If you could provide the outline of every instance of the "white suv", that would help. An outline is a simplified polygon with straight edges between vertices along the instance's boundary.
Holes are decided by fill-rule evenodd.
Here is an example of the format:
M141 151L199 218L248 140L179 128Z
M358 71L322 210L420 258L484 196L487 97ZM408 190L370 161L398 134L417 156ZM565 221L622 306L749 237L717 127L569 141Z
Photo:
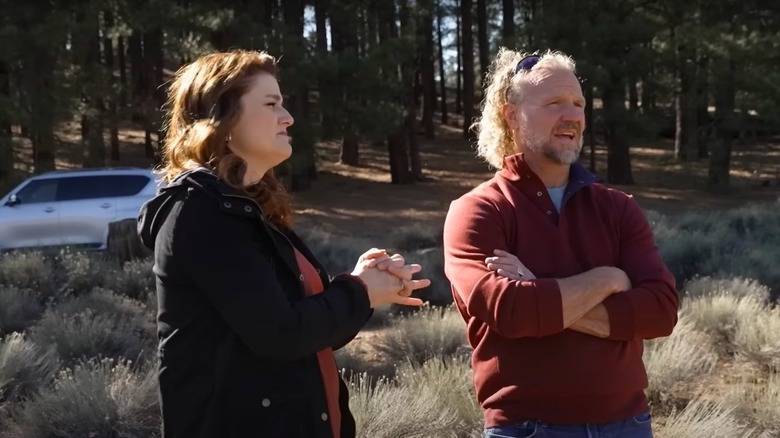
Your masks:
M139 168L117 168L111 169L53 171L29 178L0 199L0 251L19 248L71 245L103 250L107 243L109 223L129 219L137 219L142 204L156 194L158 186L157 178L151 170Z

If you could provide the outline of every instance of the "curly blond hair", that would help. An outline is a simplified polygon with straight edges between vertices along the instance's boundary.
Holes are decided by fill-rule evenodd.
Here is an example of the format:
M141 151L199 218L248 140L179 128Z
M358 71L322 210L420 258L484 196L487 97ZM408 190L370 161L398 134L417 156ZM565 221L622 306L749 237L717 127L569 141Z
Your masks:
M481 116L475 121L471 127L478 135L477 154L495 168L502 169L504 158L517 152L514 143L512 133L503 115L503 106L507 103L520 104L522 101L524 84L534 84L538 82L538 77L529 73L540 68L575 70L575 63L573 59L561 52L549 50L539 55L540 59L531 69L518 71L517 75L513 73L517 63L531 53L520 52L501 47L495 59L490 66L485 81L486 86L483 100L481 106Z

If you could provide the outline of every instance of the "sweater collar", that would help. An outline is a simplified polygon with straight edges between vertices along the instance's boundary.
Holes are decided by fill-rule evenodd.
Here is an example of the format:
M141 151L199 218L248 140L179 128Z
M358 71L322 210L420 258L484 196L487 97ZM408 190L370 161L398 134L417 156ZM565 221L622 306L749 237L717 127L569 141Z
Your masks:
M504 158L504 167L497 174L503 178L511 182L536 204L539 209L546 212L557 224L558 216L550 197L546 194L547 190L543 182L531 169L525 161L522 152ZM569 180L566 187L561 204L562 208L578 191L601 180L598 177L590 173L580 163L576 162L570 166Z
M504 158L504 166L498 173L506 179L512 181L525 181L523 182L536 181L541 183L541 179L534 173L525 161L523 153L518 153ZM582 166L579 162L575 162L570 166L569 179L567 186L572 191L600 181L600 178L594 175Z

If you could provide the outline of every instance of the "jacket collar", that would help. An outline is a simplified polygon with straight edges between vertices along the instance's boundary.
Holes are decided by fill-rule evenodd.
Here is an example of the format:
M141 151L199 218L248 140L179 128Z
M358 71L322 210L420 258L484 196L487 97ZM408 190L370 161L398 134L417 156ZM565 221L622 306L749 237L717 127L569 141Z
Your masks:
M291 234L268 221L263 214L261 207L244 193L224 182L212 168L200 167L184 172L172 181L169 187L174 187L181 185L193 187L204 191L215 198L219 203L220 210L227 213L259 219L258 223L271 239L273 245L285 264L296 277L301 276L294 252L295 245L291 239Z
M262 209L259 204L241 191L229 185L221 179L213 169L206 167L199 167L182 172L167 187L174 188L181 186L190 186L200 189L213 196L219 198L219 204L222 211L249 217L264 217Z

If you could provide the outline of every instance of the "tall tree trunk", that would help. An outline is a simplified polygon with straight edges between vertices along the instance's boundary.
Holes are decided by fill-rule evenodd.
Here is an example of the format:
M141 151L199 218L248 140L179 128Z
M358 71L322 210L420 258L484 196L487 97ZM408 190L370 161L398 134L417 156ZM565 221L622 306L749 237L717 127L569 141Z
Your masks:
M133 98L138 101L142 101L148 89L147 80L144 74L144 58L142 46L142 35L138 30L133 30L128 41L128 54L130 62L130 79Z
M697 140L697 154L699 158L705 158L709 156L710 124L710 119L708 107L709 103L709 90L708 83L709 79L708 72L708 58L704 55L700 55L697 63L696 88L696 107L698 131Z
M413 182L413 176L409 169L408 140L404 117L399 117L400 121L395 126L387 138L391 179L391 184L407 184ZM386 45L399 37L398 30L396 24L398 19L393 2L377 2L379 22L379 45ZM382 70L383 79L388 82L394 82L398 80L399 68L388 68ZM404 91L400 100L401 106L405 109L404 101L406 93Z
M343 136L340 154L340 163L355 166L359 165L359 144L355 124L350 115L354 108L358 105L352 83L344 80L354 75L352 68L358 63L358 52L357 29L355 19L347 10L334 10L331 19L332 42L334 51L339 57L339 75L330 83L329 98L347 113L339 121L340 128L338 134Z
M443 7L439 4L439 0L436 1L437 15L437 33L438 55L438 62L440 82L441 123L445 126L448 122L448 112L447 103L445 67L444 58L444 54L442 38L442 31Z
M320 103L321 123L320 135L323 140L330 140L336 137L336 131L337 123L330 108L340 108L337 98L334 94L335 93L333 84L342 79L324 71L319 76L318 86L320 94L319 105ZM330 12L329 8L330 4L330 0L315 0L314 4L315 12L316 34L316 50L319 57L324 61L328 58L328 43L327 39L328 31L328 26L327 22ZM340 21L331 18L330 28L331 36L337 36L342 30ZM338 51L343 49L343 44L337 43L333 37L331 37L331 44L333 49L334 55L338 55ZM335 14L340 14L337 10Z
M417 118L417 109L418 105L415 98L414 85L410 89L406 98L408 104L404 122L409 149L410 167L412 178L415 180L420 181L424 179L419 148L419 142L417 136L418 127ZM402 66L403 83L407 84L416 82L414 67L408 64Z
M152 139L152 134L156 134L158 150L161 150L163 135L160 117L156 110L164 103L164 94L160 87L163 82L163 63L164 59L163 46L163 33L161 28L151 29L143 35L142 75L144 79L143 83L146 87L143 94L145 127L145 156L153 159L155 163L159 163L160 155L156 151Z
M419 57L420 63L421 82L423 95L423 104L422 123L426 138L431 139L435 137L434 125L435 97L435 66L433 35L433 14L434 0L426 0L417 4L422 8L418 28L418 42L421 48Z
M339 163L347 165L356 166L359 164L359 144L357 134L353 131L348 131L344 133L339 158Z
M612 184L634 184L631 168L626 122L625 93L624 79L619 71L613 69L607 82L603 83L602 95L608 157L607 181Z
M116 82L114 75L115 65L113 42L112 38L108 37L109 32L114 26L113 12L109 10L104 10L104 21L105 29L103 41L103 50L107 75L109 79L110 90L108 94L108 115L107 119L110 133L110 160L116 162L120 160L120 154L118 130L118 120Z
M654 104L654 94L653 85L651 82L650 78L654 77L652 62L651 65L640 73L640 80L642 89L641 92L641 109L643 114L648 115L654 112L655 109ZM649 52L652 48L652 44L648 42L644 44L645 51Z
M686 112L685 99L680 88L680 84L679 83L674 95L675 113L674 157L676 161L686 161L686 150L685 143L686 143L684 126L685 122L684 118Z
M413 176L409 169L409 165L407 147L407 128L403 125L399 125L395 130L388 138L389 159L391 178L391 184L409 184L413 182Z
M677 45L677 62L678 84L675 95L676 118L674 151L675 157L678 161L694 160L697 155L697 142L696 101L695 74L693 70L694 65L687 47L681 43Z
M121 36L117 40L117 55L119 75L119 106L124 110L128 103L128 98L127 93L128 87L126 57L125 38Z
M475 113L475 98L474 94L475 78L473 37L472 24L472 16L473 8L472 0L461 0L462 42L463 68L463 116L464 120L463 129L463 136L467 139L473 139L474 134L470 127L473 121Z
M677 161L685 161L685 143L683 127L684 123L683 116L685 113L685 99L680 95L679 90L676 90L674 98L674 159Z
M366 21L366 36L364 39L364 53L360 55L362 57L378 44L378 18L376 8L366 5L365 13Z
M463 88L462 84L463 72L462 60L463 62L462 51L462 32L461 17L460 13L456 13L456 65L457 63L456 72L456 90L455 113L458 114L463 114L462 105L462 95Z
M711 147L710 154L710 162L708 174L708 186L712 188L724 188L729 186L730 180L730 163L732 144L732 139L736 130L736 122L734 113L736 88L736 73L737 63L730 57L725 62L724 66L715 79L717 84L714 88L715 106L715 127L716 137Z
M267 17L266 26L269 28L273 27L274 21L279 18L280 12L282 12L282 9L279 4L280 0L265 0L266 6ZM282 7L284 6L282 3Z
M30 97L30 112L36 115L31 122L30 133L33 143L33 163L35 174L55 170L55 139L54 135L55 119L55 109L51 103L51 91L54 87L55 81L54 76L55 60L53 55L47 47L38 47L37 49L28 51L26 61L24 77L27 84L27 93Z
M685 132L683 128L686 109L685 107L686 103L684 96L685 90L685 76L682 43L678 42L678 32L676 27L671 28L671 40L674 45L675 55L675 74L674 99L675 119L674 142L674 159L677 161L685 161L685 140L684 138Z
M585 120L587 129L586 134L589 151L589 168L592 173L596 173L596 160L595 137L595 130L593 113L594 89L593 84L587 83L584 87L584 96L586 101L585 112Z
M418 55L401 61L401 75L403 102L402 106L406 108L403 125L409 148L410 168L412 181L423 179L417 132L418 88L417 84L420 79L418 67L420 63L418 59L420 47L419 32L414 36L413 31L413 19L409 0L400 0L399 5L399 18L401 37L410 40L416 36L417 49L413 53ZM428 1L423 7L427 6Z
M357 128L350 117L346 117L341 124L345 127L342 129L341 152L339 159L340 163L354 166L360 165L360 145L358 141ZM350 110L354 110L359 107L358 97L350 84L348 84L345 90L344 97L344 105L348 105ZM347 50L351 51L354 58L357 58L357 53L358 47L351 47L347 46Z
M0 108L0 186L12 173L15 162L11 127L12 123L11 116L11 112L4 108ZM0 59L0 100L5 100L7 106L11 104L10 81L11 74L9 65L4 61Z
M166 128L163 123L162 114L159 110L165 104L166 98L166 94L163 86L164 82L165 52L164 54L164 34L162 29L159 28L154 31L155 40L155 45L152 58L154 67L153 82L152 82L154 89L152 93L155 101L154 116L157 138L157 150L154 156L154 164L160 164L162 157L163 143L166 136L165 131Z
M633 113L637 113L639 109L639 100L637 82L636 78L634 76L630 76L628 80L629 107L629 110Z
M308 111L308 103L309 94L306 74L300 70L289 76L290 98L289 109L296 122L290 129L293 141L293 152L290 162L290 190L299 191L309 189L312 181L316 176L316 166L314 154L314 139L312 133ZM286 0L281 3L285 26L285 33L283 41L283 53L289 65L301 66L304 64L305 48L303 39L304 5L303 0Z
M653 109L651 103L652 96L651 95L651 86L649 82L647 73L643 73L641 80L641 85L642 89L641 94L641 109L642 113L647 115L651 113Z
M262 0L263 18L262 17L263 28L268 30L264 36L263 47L271 53L279 53L282 45L281 35L275 28L280 19L280 9L279 0Z
M417 130L417 124L416 109L410 111L405 124L409 145L409 150L411 173L414 180L419 181L424 181L425 177L422 171L422 165L419 147L419 142L416 134Z
M321 56L328 54L327 29L327 21L329 10L329 0L314 0L315 21L316 29L316 53Z
M487 10L486 0L477 0L477 31L478 49L480 68L480 85L483 84L488 72L489 62L489 52Z
M685 159L689 161L698 159L698 136L697 103L697 87L696 68L694 58L689 58L685 64L686 76L686 89L684 94L685 104L685 114L683 127L685 143Z
M84 17L89 26L84 42L86 46L81 48L85 53L82 66L85 75L84 80L90 81L83 84L82 96L85 101L85 112L82 119L82 140L85 147L85 153L82 167L88 168L93 167L101 167L105 165L106 153L104 140L103 105L102 93L105 85L100 65L100 31L97 11L89 10Z
M525 0L521 2L521 7L523 18L523 23L532 23L536 15L536 0ZM535 47L535 39L534 30L533 26L526 25L524 28L526 32L526 39L529 47Z
M515 0L502 0L503 11L502 16L502 43L504 46L513 47L515 43Z

